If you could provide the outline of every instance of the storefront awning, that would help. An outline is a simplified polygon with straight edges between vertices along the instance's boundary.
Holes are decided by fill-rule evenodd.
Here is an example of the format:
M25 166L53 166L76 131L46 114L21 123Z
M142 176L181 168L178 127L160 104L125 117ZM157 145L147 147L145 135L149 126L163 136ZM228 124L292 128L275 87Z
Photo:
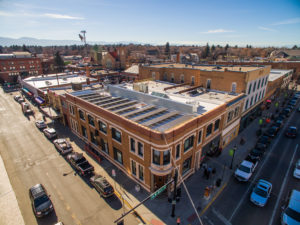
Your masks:
M33 95L28 89L24 88L22 88L22 91L29 96L32 96Z
M42 112L42 113L46 115L48 117L53 120L62 117L62 115L51 107L42 107L40 108Z
M36 97L35 100L39 105L40 103L40 105L44 103L46 101L44 99L40 97Z

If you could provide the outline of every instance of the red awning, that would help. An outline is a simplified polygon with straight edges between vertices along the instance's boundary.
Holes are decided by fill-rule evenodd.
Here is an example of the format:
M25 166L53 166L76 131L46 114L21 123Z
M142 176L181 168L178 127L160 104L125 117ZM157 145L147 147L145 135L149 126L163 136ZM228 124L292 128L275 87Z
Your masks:
M265 102L270 103L271 103L271 100L269 99Z

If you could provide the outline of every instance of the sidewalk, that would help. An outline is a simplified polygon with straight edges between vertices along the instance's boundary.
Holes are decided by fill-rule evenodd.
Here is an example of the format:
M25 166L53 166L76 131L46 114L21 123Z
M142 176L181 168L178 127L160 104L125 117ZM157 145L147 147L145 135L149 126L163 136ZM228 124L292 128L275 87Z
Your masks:
M0 157L0 181L1 179L0 186L0 224L11 225L23 225L25 224L18 205L14 190L13 190L6 171L1 155Z

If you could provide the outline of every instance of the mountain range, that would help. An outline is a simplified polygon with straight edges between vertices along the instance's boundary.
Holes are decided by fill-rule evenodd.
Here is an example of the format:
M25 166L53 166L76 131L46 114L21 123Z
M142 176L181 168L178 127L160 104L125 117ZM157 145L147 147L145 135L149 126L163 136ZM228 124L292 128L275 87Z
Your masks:
M75 45L83 45L83 42L76 40L57 40L43 39L39 39L28 37L22 37L17 39L5 37L0 37L0 45L2 46L21 45L25 44L23 45L46 46L56 46ZM118 44L122 44L126 45L131 43L136 44L141 44L143 43L131 42L122 41L118 42L103 42L95 41L93 42L89 42L87 43L92 45L96 44L101 45Z

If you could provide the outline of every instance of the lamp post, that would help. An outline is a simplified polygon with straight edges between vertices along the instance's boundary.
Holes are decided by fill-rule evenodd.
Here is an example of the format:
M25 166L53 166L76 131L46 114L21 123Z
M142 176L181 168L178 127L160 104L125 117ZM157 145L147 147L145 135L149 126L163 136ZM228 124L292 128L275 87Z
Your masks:
M231 170L233 166L233 164L235 153L237 149L237 145L235 144L233 148L232 150L231 148L232 152L232 158L230 168Z

